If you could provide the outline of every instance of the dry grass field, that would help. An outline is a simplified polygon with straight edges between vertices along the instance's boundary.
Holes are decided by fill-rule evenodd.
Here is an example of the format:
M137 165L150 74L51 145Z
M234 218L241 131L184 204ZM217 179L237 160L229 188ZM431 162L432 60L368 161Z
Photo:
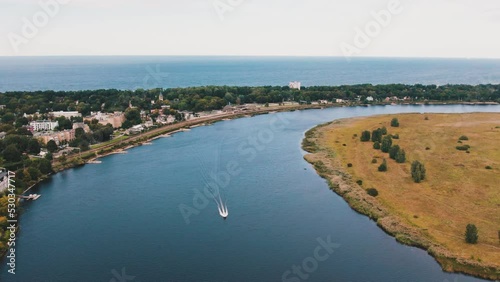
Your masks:
M376 188L379 192L378 201L390 211L408 223L424 231L428 238L444 246L459 257L495 265L500 268L500 113L473 113L471 114L411 114L389 115L343 120L322 128L318 144L332 153L354 180L363 180L362 188ZM383 126L387 128L389 134L399 134L400 139L392 141L406 151L407 162L403 164L398 164L382 151L373 149L373 142L360 142L361 131L367 130L371 131ZM411 175L411 163L414 159L424 163L427 171L427 179L419 184L413 182ZM479 243L475 245L466 244L464 240L465 229L468 223L476 224L479 231ZM388 161L388 172L379 172L378 168L384 158ZM457 145L470 145L470 153L457 150ZM395 117L399 119L400 127L390 127L390 121ZM463 134L470 139L459 144L459 138ZM371 163L374 158L378 160L377 164ZM347 163L352 163L352 168L347 168ZM485 169L488 165L493 169Z

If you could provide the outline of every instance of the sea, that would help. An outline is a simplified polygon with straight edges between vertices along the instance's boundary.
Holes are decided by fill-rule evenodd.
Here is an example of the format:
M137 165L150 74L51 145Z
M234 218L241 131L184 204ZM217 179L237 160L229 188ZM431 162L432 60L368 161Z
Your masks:
M330 86L360 84L389 84L393 83L412 84L432 84L436 85L453 84L500 84L500 60L474 59L428 59L406 58L352 58L348 59L341 57L191 57L145 56L91 56L89 57L0 57L0 92L11 91L61 90L126 89L128 90L216 85L247 86L261 86L265 85L282 86L288 85L290 81L299 81L305 86Z

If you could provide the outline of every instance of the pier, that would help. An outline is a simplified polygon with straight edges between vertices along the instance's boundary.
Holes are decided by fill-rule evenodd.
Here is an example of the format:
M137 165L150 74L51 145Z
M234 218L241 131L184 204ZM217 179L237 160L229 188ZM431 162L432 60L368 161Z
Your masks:
M41 197L41 195L37 194L29 194L31 195L27 196L22 195L18 196L19 198L27 200L32 200L34 201Z

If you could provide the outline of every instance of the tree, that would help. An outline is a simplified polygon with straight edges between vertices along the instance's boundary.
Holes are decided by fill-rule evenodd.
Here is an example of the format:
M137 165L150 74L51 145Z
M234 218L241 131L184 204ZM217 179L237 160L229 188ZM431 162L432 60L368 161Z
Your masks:
M386 172L388 169L386 160L384 159L382 164L379 166L378 171L381 172Z
M392 137L390 136L384 136L383 140L382 138L381 148L382 152L387 153L388 153L392 145Z
M392 146L389 150L389 154L390 158L395 160L398 153L399 153L400 149L399 145L396 145Z
M391 127L398 127L400 126L399 122L397 118L393 118L391 122Z
M141 123L141 118L139 110L135 109L130 109L125 112L125 115L126 119L132 123L132 125L136 125Z
M468 224L466 228L465 239L466 243L471 244L477 244L478 240L478 231L477 227L473 224Z
M381 130L381 134L383 135L387 135L388 132L386 127L385 126L380 129Z
M399 163L405 163L406 161L406 155L404 150L399 150L396 156L396 162Z
M411 169L412 177L415 182L415 183L419 183L423 181L425 179L426 175L426 170L424 164L423 164L418 161L414 161L412 164Z
M363 131L361 137L361 142L369 142L371 138L371 134L370 131Z
M22 156L20 151L17 149L16 145L12 144L10 145L8 145L2 153L5 160L9 162L18 162L20 161Z
M30 139L28 143L27 149L30 154L37 155L40 153L40 146L39 142L35 139Z
M52 153L58 150L58 147L55 141L53 140L49 140L47 143L47 150L51 153Z
M377 129L372 132L372 142L378 142L376 141L381 142L382 140L382 132L380 128Z
M381 146L380 141L379 143L378 141L374 143L373 148L377 150L380 150L381 148Z
M78 138L76 139L83 137L85 134L85 132L83 128L76 128L75 131L75 138Z

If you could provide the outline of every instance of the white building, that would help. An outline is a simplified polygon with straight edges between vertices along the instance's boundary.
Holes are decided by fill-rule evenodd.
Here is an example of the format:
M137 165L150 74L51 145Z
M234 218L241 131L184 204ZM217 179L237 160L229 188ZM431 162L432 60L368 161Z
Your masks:
M62 111L58 111L60 112L50 112L49 115L51 115L55 118L61 117L65 117L67 119L71 119L71 117L82 117L82 116L79 112L75 111L66 111L68 112Z
M296 89L301 90L301 82L295 81L289 83L289 87L292 89Z
M367 101L372 102L374 101L374 98L371 96L370 96L366 98Z
M33 131L53 131L56 127L60 126L59 125L58 121L52 122L53 121L43 120L41 121L34 121L30 122L30 127L31 127Z

